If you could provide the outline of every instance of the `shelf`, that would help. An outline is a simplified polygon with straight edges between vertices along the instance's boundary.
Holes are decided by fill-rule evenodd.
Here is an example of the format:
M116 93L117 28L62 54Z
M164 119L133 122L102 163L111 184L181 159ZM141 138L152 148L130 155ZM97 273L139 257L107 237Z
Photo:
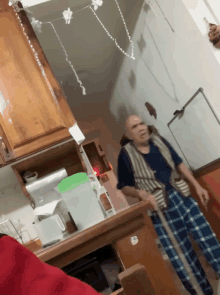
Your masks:
M75 173L82 172L86 172L87 170L83 160L78 146L74 140L67 142L63 144L49 149L39 154L33 156L12 166L12 169L17 177L22 188L23 193L25 194L28 199L30 199L30 196L27 191L25 187L25 182L23 176L26 171L37 172L38 174L38 178L41 178L60 169L65 168L67 172L68 176L69 176Z

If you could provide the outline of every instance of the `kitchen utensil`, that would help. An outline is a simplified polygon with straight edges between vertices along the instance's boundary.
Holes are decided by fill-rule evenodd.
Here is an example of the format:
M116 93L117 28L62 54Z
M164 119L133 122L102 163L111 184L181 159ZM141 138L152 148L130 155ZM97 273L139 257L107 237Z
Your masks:
M37 179L38 175L38 173L36 172L26 172L24 176L24 178L27 183L31 183Z
M66 168L63 168L59 170L47 175L47 176L39 178L32 182L26 184L26 189L30 195L31 197L32 204L32 208L45 205L54 200L57 200L61 198L61 197L55 189L60 182L69 175L67 173L65 169Z
M59 216L54 215L45 219L40 222L38 222L33 225L36 232L41 241L43 246L48 246L46 245L52 244L63 239L63 235L62 230L64 230L64 228L61 220L59 220Z

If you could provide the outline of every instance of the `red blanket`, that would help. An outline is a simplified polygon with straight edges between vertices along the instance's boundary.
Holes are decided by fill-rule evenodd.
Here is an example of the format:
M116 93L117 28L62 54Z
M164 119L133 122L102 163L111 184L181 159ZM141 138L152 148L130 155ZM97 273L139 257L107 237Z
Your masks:
M8 236L4 236L0 238L0 294L15 295L98 295L98 293L91 287L85 283L79 280L69 276L59 269L42 262L35 255L14 239Z

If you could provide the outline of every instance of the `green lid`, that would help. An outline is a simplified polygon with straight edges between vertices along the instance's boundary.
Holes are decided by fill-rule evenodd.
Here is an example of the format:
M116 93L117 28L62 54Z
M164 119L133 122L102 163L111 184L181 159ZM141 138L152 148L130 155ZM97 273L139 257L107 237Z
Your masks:
M82 184L86 183L90 181L89 178L86 173L77 173L62 180L58 185L58 191L61 193L67 192L74 189Z

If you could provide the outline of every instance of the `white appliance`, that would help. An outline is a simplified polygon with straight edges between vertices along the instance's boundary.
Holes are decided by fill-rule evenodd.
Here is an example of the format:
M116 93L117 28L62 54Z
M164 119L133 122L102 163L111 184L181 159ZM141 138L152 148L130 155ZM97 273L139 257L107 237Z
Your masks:
M59 241L63 239L63 235L62 231L66 230L58 214L56 214L52 216L45 219L40 222L38 222L33 225L35 230L37 233L41 241L43 246L46 246L54 243Z
M66 192L61 193L62 197L65 202L68 209L79 231L85 230L86 229L106 219L105 218L104 214L99 204L98 197L100 193L100 185L95 175L88 175L89 179L88 181L78 186L73 189ZM96 185L96 190L93 189L92 185Z

